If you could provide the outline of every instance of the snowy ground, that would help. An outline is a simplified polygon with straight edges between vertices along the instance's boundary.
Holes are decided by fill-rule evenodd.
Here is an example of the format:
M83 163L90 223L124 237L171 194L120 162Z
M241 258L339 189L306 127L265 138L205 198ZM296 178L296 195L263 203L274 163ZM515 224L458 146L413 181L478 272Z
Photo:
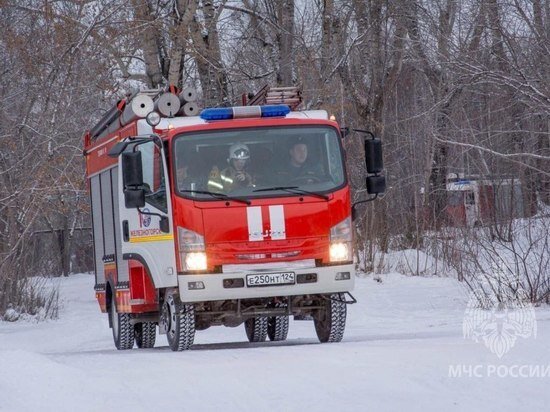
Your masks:
M59 320L35 324L26 322L10 323L0 321L0 411L57 411L144 410L201 411L206 410L265 411L269 410L292 411L380 411L384 410L415 411L463 411L547 410L550 399L550 377L502 377L487 372L496 367L503 373L515 366L550 365L550 308L538 308L536 312L538 329L537 338L519 339L511 351L500 359L481 344L462 338L462 323L468 295L461 285L451 279L406 277L394 274L381 276L382 284L370 278L358 279L355 294L359 302L349 308L347 328L343 343L318 345L312 322L291 322L288 341L280 343L248 344L242 326L234 329L218 327L198 332L193 350L181 353L170 352L165 337L157 337L157 347L147 350L115 351L106 315L100 314L93 292L93 276L79 275L63 280L61 287L63 305ZM472 366L479 376L449 377L450 365Z

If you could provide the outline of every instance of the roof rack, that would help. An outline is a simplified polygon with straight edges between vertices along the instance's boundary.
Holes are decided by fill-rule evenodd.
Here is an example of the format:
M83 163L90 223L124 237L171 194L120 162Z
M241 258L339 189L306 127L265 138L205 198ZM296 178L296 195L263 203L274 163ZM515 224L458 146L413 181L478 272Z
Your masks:
M243 105L276 105L281 104L288 105L292 111L296 110L298 106L302 103L302 98L300 86L281 87L270 87L266 85L259 90L256 94L251 97L246 96L246 94L243 95Z

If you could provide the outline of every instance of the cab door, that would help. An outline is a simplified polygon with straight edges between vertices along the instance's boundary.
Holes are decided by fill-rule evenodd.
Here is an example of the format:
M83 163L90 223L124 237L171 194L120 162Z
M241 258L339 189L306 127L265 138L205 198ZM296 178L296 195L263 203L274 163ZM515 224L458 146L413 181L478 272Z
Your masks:
M122 166L119 162L119 206L122 240L122 249L124 260L138 260L148 271L156 288L173 287L177 285L176 260L174 242L174 232L169 181L167 171L167 167L163 148L159 148L154 142L140 144L134 149L141 152L144 188L146 192L145 199L146 205L142 208L127 208L125 204ZM161 219L168 219L168 231L164 233L161 229ZM133 144L125 150L134 150ZM123 156L119 156L120 163Z

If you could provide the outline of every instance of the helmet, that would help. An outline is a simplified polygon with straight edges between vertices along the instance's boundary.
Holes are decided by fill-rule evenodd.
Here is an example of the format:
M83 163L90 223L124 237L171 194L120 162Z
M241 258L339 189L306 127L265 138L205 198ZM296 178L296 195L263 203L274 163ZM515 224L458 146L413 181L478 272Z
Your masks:
M236 143L231 146L229 150L229 160L233 159L246 160L250 158L250 154L248 146L244 144L240 143Z

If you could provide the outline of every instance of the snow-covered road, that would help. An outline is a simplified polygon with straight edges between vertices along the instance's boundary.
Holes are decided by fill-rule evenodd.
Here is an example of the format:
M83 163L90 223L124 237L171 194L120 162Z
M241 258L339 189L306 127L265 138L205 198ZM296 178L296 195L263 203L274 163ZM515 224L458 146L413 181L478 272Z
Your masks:
M170 352L164 336L157 338L156 348L147 350L115 351L106 315L101 314L93 295L93 275L77 275L61 281L61 293L63 304L59 320L40 323L0 323L0 411L164 411L271 411L393 411L465 411L548 410L550 402L550 374L537 377L512 377L518 367L550 366L550 308L537 308L537 338L518 339L514 347L500 359L483 345L463 338L462 323L468 295L461 285L451 279L406 277L394 274L381 276L382 282L375 282L372 278L358 279L355 295L359 303L349 307L347 327L343 342L338 344L318 344L312 322L291 322L287 342L248 344L243 326L236 328L215 327L197 333L193 350L180 353ZM449 367L459 365L467 372L470 366L474 376L449 377Z

